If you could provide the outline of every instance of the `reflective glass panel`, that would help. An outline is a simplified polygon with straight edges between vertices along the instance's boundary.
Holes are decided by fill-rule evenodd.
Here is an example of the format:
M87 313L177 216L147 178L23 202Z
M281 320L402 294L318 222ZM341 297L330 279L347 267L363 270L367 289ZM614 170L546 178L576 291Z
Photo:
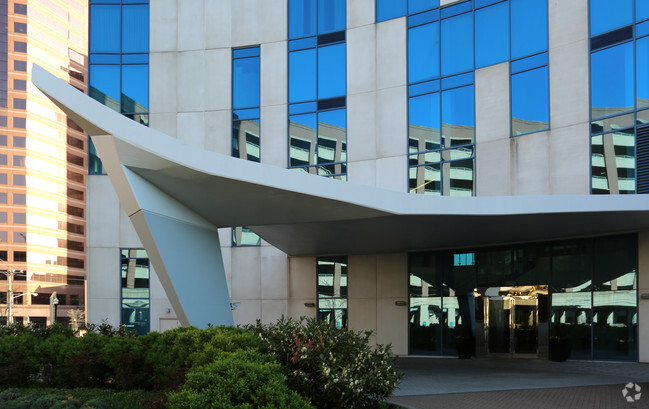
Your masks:
M442 272L438 267L438 256L426 253L410 254L409 267L410 271L409 280L410 309L408 315L410 339L410 354L441 354L442 350L441 340L443 320L442 301Z
M434 93L409 98L409 135L411 151L417 152L436 149L440 149L440 97L439 93Z
M408 0L408 13L411 14L416 13L434 8L439 6L439 0ZM396 3L401 3L401 1L393 1Z
M648 2L644 0L636 0L636 21L641 21L646 19L649 18L649 2Z
M260 246L261 240L259 236L246 227L236 227L232 229L232 246Z
M92 140L89 140L89 156L88 160L89 166L89 171L88 169L89 174L105 174L103 169L103 165L97 153Z
M254 120L249 120L233 121L232 148L232 156L238 158L245 159L256 162L260 162L260 130L259 119Z
M121 106L121 112L148 112L148 65L122 65L122 83Z
M89 95L94 99L114 110L119 112L120 108L120 65L92 65L89 67L90 75L90 86Z
M115 53L120 53L120 36L121 18L120 13L121 9L119 5L91 5L90 14L90 52Z
M376 0L376 18L377 22L385 21L391 19L403 16L406 14L406 1L382 0Z
M317 99L316 88L317 84L316 79L316 49L307 49L289 53L289 102L295 102L313 100Z
M443 76L450 75L474 69L473 58L474 53L473 48L474 41L473 36L473 13L468 13L442 20L441 33L441 72Z
M346 109L340 109L338 110L327 111L318 113L318 163L339 162L346 162Z
M347 297L348 293L347 288L347 257L327 257L317 259L317 286L318 308L318 318L332 323L338 328L347 326Z
M252 107L256 107L260 105L259 99L260 91L260 75L259 68L260 66L259 57L250 57L250 58L233 59L233 109Z
M594 276L593 281L595 291L604 291L631 290L637 288L637 240L635 235L627 235L625 236L619 236L599 237L594 240L594 261L593 265L594 269Z
M128 331L135 331L139 335L144 335L148 333L150 328L150 311L147 304L144 308L127 308L127 305L123 305L121 315L122 323Z
M593 359L636 360L638 347L637 340L637 290L617 290L615 291L594 291L593 297Z
M293 115L289 117L290 151L290 167L316 165L316 141L317 123L316 114L304 114L302 115Z
M511 34L511 58L515 59L546 50L548 42L547 0L510 0Z
M318 48L318 99L323 99L338 96L345 95L346 89L346 66L345 43L332 45Z
M288 6L289 8L289 38L295 38L314 35L316 34L316 23L317 9L316 0L289 0Z
M435 22L409 29L408 36L408 80L410 83L422 81L438 77L439 75L439 23Z
M591 172L592 176L592 193L599 194L635 194L635 134L633 129L629 129L607 134L593 136L591 139L592 168Z
M548 129L549 125L549 88L548 67L543 67L527 71L512 75L511 82L511 88L512 98L511 102L512 116L512 135L518 135Z
M483 67L505 61L509 59L509 7L508 2L504 2L483 8L475 11L476 64L476 68Z
M591 81L592 117L597 118L611 115L631 110L634 106L634 63L633 42L629 42L598 51L591 54Z
M636 108L639 109L649 107L649 37L644 37L636 41L636 100Z
M127 53L147 53L149 50L149 5L123 5L122 10L122 52Z
M318 34L327 33L337 31L344 30L346 26L346 0L318 0Z
M473 85L442 91L442 136L444 147L448 147L472 143L474 139L474 87Z
M441 195L441 163L435 163L423 166L413 167L409 168L409 192L422 194Z
M591 36L599 34L621 27L628 25L633 23L633 0L618 0L614 1L604 0L590 0L590 24ZM638 2L643 2L643 0L638 0Z

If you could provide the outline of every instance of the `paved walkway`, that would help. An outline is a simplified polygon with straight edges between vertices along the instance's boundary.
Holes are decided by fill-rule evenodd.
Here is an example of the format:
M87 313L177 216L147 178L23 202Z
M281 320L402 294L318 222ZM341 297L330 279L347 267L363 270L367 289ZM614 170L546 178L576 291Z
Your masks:
M446 409L478 407L482 409L523 408L527 409L542 408L572 409L583 408L649 408L649 364L609 362L586 362L582 361L554 362L545 360L517 359L480 359L462 360L447 358L428 358L404 357L399 360L398 366L406 375L390 401L412 408L442 408ZM627 402L622 393L623 387L630 382L639 384L643 392L637 401Z

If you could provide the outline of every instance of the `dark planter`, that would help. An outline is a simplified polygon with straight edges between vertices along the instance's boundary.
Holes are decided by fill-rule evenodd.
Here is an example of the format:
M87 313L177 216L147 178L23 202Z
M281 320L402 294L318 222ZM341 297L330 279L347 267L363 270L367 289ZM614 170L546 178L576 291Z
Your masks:
M550 356L552 361L560 362L564 362L568 357L570 352L570 348L568 340L564 339L558 339L550 339Z
M459 338L456 338L458 353L458 359L470 359L473 354L474 350L474 339L471 337L463 337Z

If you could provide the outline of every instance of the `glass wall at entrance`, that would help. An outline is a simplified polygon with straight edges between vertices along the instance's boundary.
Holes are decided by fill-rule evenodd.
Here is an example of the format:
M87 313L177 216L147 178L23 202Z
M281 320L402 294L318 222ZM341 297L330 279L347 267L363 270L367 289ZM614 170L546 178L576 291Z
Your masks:
M476 355L536 356L547 358L550 337L566 339L570 347L570 359L594 359L637 360L637 235L625 235L487 249L411 253L409 257L409 280L410 302L409 317L410 353L414 355L457 355L456 338L470 335L474 337Z

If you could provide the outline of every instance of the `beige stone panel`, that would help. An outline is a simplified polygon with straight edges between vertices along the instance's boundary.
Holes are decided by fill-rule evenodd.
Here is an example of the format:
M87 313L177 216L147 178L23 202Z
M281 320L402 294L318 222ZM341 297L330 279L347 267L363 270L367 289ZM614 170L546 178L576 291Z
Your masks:
M348 162L348 180L355 183L359 183L371 186L376 186L376 164L374 160L366 160L368 161Z
M178 41L177 22L178 24L177 13L177 0L151 0L150 5L150 42L149 44L150 52L153 53L160 51L173 51L177 49Z
M277 105L275 106L267 106L261 108L261 162L283 168L286 168L288 163L288 140L287 105Z
M265 324L274 323L282 317L288 316L288 304L287 300L261 300L261 321Z
M347 30L346 45L347 43L347 64L349 68L347 71L347 95L372 91L376 90L376 32L374 24Z
M316 261L315 257L289 257L289 299L298 299L296 298L306 299L310 302L316 302Z
M377 154L377 137L375 116L376 110L376 92L366 92L368 93L353 94L347 95L347 127L348 131L347 146L348 161L359 161L375 159Z
M287 6L288 2L284 0L258 0L260 11L260 19L258 23L261 29L261 39L256 43L265 43L286 40L288 31L288 15Z
M202 85L206 92L204 110L222 110L231 108L231 49L214 49L205 51L205 67L203 83Z
M476 168L475 172L476 182L476 196L501 196L512 195L511 184L511 161L510 149L511 143L509 137L488 142L476 143Z
M110 181L106 175L89 175L87 178L87 184L86 223L87 231L86 244L88 248L95 247L119 247L119 230L114 221L119 218L120 208L119 201Z
M551 184L550 188L552 194L590 194L590 159L589 126L587 122L576 125L554 129L550 133L550 165L551 173L550 180Z
M184 112L177 115L177 138L188 144L201 148L205 147L205 140L206 136L205 129L205 112Z
M235 325L239 325L254 324L262 315L262 311L261 300L257 299L237 299L233 298L231 302L234 303L239 303L236 309L232 312Z
M232 2L231 25L232 30L231 35L231 40L232 46L237 47L285 40L287 36L287 12L285 0L237 0Z
M272 105L287 104L287 98L288 81L287 70L287 42L278 42L262 44L261 49L260 67L261 104L263 106Z
M231 262L232 258L232 254L231 247L226 247L221 249L224 267L226 277L226 281L228 286L228 291L231 298L232 292L232 264ZM223 244L223 241L220 242Z
M393 88L377 90L376 109L376 146L377 158L405 155L407 154L407 138L406 134L407 124L407 88L403 86Z
M175 137L177 136L177 114L174 112L166 112L162 113L149 113L149 126L153 129L160 131L170 136Z
M511 145L510 152L512 156L511 161L513 179L512 184L512 193L515 195L543 195L550 194L550 188L549 177L550 173L549 164L549 139L548 132L540 132L511 138Z
M86 320L88 324L102 324L104 321L114 327L119 327L121 323L121 315L119 299L91 298L89 295L86 304L86 309L87 311Z
M479 143L487 142L499 139L507 139L510 135L510 96L509 85L510 83L509 62L503 63L479 69L475 71L475 104L476 126L476 142Z
M552 48L549 53L550 71L550 120L551 128L555 129L589 121L590 110L589 83L589 63L588 40L585 39Z
M221 248L231 247L232 245L232 229L228 227L229 228L219 228L218 230L219 240L220 242Z
M347 2L347 19L346 23L348 29L350 29L362 26L374 24L375 18L375 0L351 0Z
M408 310L407 306L399 306L395 305L395 301L403 301L403 298L379 298L377 302L377 329L376 338L377 344L385 345L392 342L392 353L398 355L408 355Z
M205 149L215 152L227 155L231 155L231 111L227 110L220 110L218 111L213 111L205 112L205 130L206 134Z
M205 48L205 26L204 1L195 0L189 5L184 1L180 0L181 4L177 8L178 51L195 50L200 50Z
M205 68L206 64L205 51L185 51L177 53L177 72L182 73L182 75L176 83L177 87L177 109L179 112L200 111L205 110Z
M130 219L120 205L119 220L119 246L125 248L144 248Z
M407 192L407 156L406 155L379 159L375 161L376 165L376 186L385 189L403 192Z
M379 254L377 257L377 271L376 275L377 287L377 294L379 298L392 297L408 297L408 257L407 253L390 253L388 254Z
M350 298L348 301L348 329L355 331L371 331L375 334L370 339L371 346L376 344L377 316L377 302L376 298Z
M286 254L273 247L261 247L261 295L263 300L276 299L286 300L288 297L288 258Z
M317 307L309 307L305 306L305 303L315 303L315 299L309 298L290 298L288 301L288 316L295 319L299 319L301 317L316 317L317 311Z
M177 108L176 104L177 96L176 92L178 75L177 70L178 61L177 60L177 53L149 53L149 105L150 113L168 112L176 112Z
M638 317L641 317L638 321L638 334L639 362L649 363L649 320L646 318L649 317L649 300L640 298L642 294L649 294L649 232L640 232L638 236L638 252L639 258L638 273L639 293L638 306Z
M231 294L232 299L247 300L257 300L261 299L261 247L237 247L231 249L231 273L232 277Z
M368 298L375 299L377 294L377 255L350 255L348 258L348 298Z
M238 0L233 0L213 1L209 0L204 3L205 21L210 22L205 25L205 45L207 49L218 48L229 48L231 43L231 34L232 30L231 23L232 2Z
M381 89L399 86L406 85L407 78L406 49L407 51L406 34L406 19L403 17L383 22L380 24L376 25L376 38L377 58L376 62L377 76L377 88Z
M573 42L587 40L589 35L588 20L588 0L574 0L568 1L552 0L548 2L548 12L549 16L548 25L548 37L550 49Z
M106 299L118 303L121 297L120 290L121 286L120 271L120 253L118 247L88 247L87 252L87 291L88 301ZM104 318L98 316L95 318Z

